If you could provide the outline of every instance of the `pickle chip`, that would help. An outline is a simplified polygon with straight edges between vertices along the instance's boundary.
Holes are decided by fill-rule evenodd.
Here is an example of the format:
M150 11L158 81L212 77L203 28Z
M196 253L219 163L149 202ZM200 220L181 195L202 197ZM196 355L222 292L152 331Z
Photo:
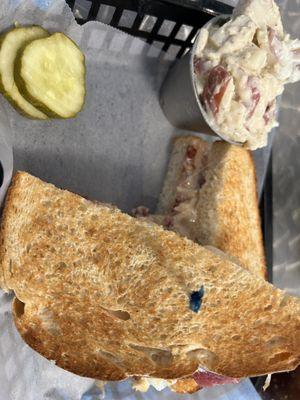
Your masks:
M65 119L75 117L79 111L83 108L86 90L85 87L85 59L83 54L76 44L72 40L62 33L55 33L51 36L33 41L25 47L16 64L15 77L20 91L30 102L42 112L51 117Z
M16 85L14 73L15 63L19 52L28 44L37 39L48 37L50 35L46 30L39 26L31 26L27 27L17 27L4 34L0 38L0 91L18 111L29 118L38 119L48 119L48 116L29 102L22 94Z

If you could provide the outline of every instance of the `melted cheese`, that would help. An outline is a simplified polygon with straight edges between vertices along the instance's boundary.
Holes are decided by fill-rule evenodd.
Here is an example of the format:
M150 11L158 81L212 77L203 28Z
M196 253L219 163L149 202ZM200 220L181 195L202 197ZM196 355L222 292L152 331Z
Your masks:
M136 378L132 386L133 388L134 389L138 391L145 392L149 389L150 386L153 386L157 391L161 391L170 386L176 383L177 380L166 380L157 378L139 377L141 378Z

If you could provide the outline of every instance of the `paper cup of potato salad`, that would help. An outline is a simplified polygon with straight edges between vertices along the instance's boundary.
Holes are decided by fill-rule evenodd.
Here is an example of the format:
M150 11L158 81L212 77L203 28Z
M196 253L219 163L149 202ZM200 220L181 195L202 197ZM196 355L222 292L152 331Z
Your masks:
M276 119L277 99L283 92L285 84L300 81L300 40L292 38L284 31L278 6L273 0L241 0L235 9L232 16L219 16L214 18L199 31L192 50L180 60L176 62L169 72L161 90L160 102L165 115L173 125L180 128L216 135L230 143L241 144L252 150L266 146L269 132L278 125Z

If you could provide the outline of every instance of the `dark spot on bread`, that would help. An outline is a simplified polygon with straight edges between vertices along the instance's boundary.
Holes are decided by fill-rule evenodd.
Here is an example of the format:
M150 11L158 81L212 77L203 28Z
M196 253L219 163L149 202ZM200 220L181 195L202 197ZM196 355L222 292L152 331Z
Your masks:
M15 298L14 303L14 311L17 318L21 318L25 311L25 303L24 303L17 298Z
M204 286L202 285L200 289L200 290L192 292L190 296L190 308L193 312L198 313L201 307L202 301L202 299L204 295Z
M205 176L202 174L201 173L198 179L198 183L199 189L202 188L202 187L206 182Z
M64 262L59 262L57 265L57 269L59 270L63 270L67 268L67 264Z
M108 314L114 317L115 318L125 321L129 320L131 318L129 313L125 311L119 310L110 310L103 307L102 307L105 311Z
M264 306L264 311L270 311L272 308L273 307L272 304L266 304L268 305Z
M270 362L275 364L280 362L285 361L293 357L293 354L289 352L285 351L278 353L270 357Z
M157 352L153 352L151 355L151 357L152 361L156 363L158 365L164 367L164 366L168 366L172 361L173 356L172 355L170 351L164 351L158 350Z

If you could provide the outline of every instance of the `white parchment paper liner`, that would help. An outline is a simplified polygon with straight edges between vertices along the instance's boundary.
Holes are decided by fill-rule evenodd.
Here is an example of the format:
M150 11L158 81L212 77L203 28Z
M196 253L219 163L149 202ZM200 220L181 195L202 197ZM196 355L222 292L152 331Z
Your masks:
M52 31L64 31L76 41L85 53L87 62L87 96L85 108L76 119L64 121L51 121L43 122L28 120L17 114L5 101L1 101L4 105L11 127L11 140L14 149L15 169L23 169L59 186L79 193L86 197L116 204L124 211L130 211L132 207L143 204L153 209L163 181L170 148L170 143L173 136L186 133L174 129L164 117L158 103L159 88L172 58L172 50L170 55L161 55L156 43L151 47L139 40L98 22L90 22L81 27L77 25L69 8L63 0L1 0L0 5L0 31L6 29L15 22L23 24L39 24ZM48 399L63 400L98 399L104 397L90 379L78 377L55 366L24 344L14 327L10 310L11 296L0 292L0 399L11 400L37 400ZM228 385L202 391L190 397L204 400L247 399L255 400L259 398L248 379L237 385ZM151 390L145 394L133 392L128 381L107 386L105 399L180 399L185 398L165 390L161 393ZM11 166L7 171L8 177L11 172Z

